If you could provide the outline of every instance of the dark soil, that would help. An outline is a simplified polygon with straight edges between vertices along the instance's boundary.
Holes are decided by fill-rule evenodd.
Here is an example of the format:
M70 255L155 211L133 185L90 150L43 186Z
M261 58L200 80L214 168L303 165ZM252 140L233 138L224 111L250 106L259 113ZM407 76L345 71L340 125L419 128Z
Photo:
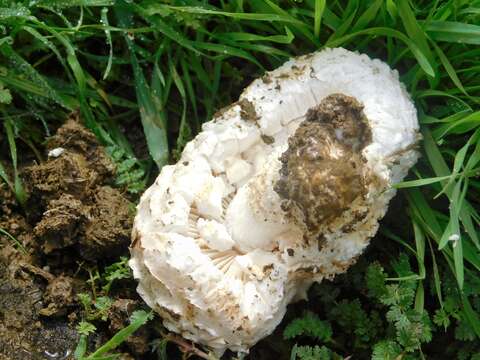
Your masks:
M115 171L115 167L93 134L81 125L74 115L47 142L46 153L50 153L47 161L25 167L22 176L29 195L26 206L22 208L16 203L13 195L4 184L0 185L0 228L12 235L18 242L5 235L0 235L0 360L72 359L79 337L75 327L84 315L77 294L90 291L87 269L100 269L123 255L127 255L134 207L117 188L112 187ZM113 303L108 312L107 321L98 321L96 334L90 336L89 348L93 350L126 325L131 314L141 303L133 290L135 285L128 279L124 290L121 285L110 291ZM124 359L148 359L150 336L150 330L144 327L128 340L119 352L126 351Z
M42 280L35 272L31 257L22 255L12 247L7 245L1 249L0 254L0 359L22 360L27 359L62 359L71 358L74 349L78 338L73 326L65 321L54 319L42 319L41 313L49 299Z

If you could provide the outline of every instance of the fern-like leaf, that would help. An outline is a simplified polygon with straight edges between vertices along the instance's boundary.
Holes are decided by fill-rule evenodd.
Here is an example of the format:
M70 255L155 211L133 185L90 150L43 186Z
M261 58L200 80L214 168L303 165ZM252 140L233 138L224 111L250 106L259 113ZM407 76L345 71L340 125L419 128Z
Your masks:
M145 177L146 175L144 165L136 158L131 155L126 153L124 149L116 145L111 145L105 149L116 165L116 176L115 185L126 188L127 192L134 194L139 193L145 189Z
M296 346L294 349L294 355L290 358L301 360L330 360L339 359L338 355L332 352L331 350L324 346L319 347L318 345L313 347L309 346Z
M398 359L402 351L401 347L394 341L390 340L383 340L375 344L372 355L372 360L394 360Z
M366 284L368 289L368 293L369 297L374 298L380 298L385 295L386 295L387 291L385 283L386 277L387 277L382 266L376 262L369 265L366 272L365 279Z
M285 328L283 335L285 339L290 339L301 336L307 336L325 342L330 340L332 335L332 331L331 326L328 322L320 320L317 315L311 312L306 312L303 317L295 319Z

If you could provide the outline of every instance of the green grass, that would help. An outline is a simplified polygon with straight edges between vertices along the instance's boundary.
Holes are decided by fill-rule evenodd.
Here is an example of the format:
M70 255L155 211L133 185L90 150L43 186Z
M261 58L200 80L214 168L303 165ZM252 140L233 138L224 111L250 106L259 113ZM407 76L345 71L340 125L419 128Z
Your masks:
M132 334L142 326L144 325L153 318L152 312L148 312L141 310L133 312L130 318L130 324L120 330L115 334L104 344L88 356L85 355L87 351L87 343L88 335L92 333L96 330L95 326L90 323L83 321L79 323L77 330L80 335L80 339L74 354L75 358L81 360L111 360L118 359L122 354L113 354L109 355L108 353L115 349L120 345Z
M157 169L176 158L183 147L218 108L235 101L242 88L265 71L277 67L289 57L328 47L341 46L383 59L399 71L402 80L416 103L423 134L422 157L408 180L397 186L407 200L403 213L407 222L400 225L413 231L392 230L385 226L380 230L397 250L405 251L416 264L414 273L391 281L415 281L415 309L433 314L438 311L448 319L447 335L454 324L480 338L480 289L472 284L480 275L479 193L480 131L480 0L431 1L383 0L359 1L285 0L161 1L67 0L4 1L0 2L0 116L9 155L1 156L0 176L14 191L20 203L26 197L16 168L23 155L17 149L28 149L41 160L41 144L72 110L79 109L85 123L107 147L121 169L118 184L139 193ZM150 158L139 159L122 131L140 125L144 128ZM454 278L455 289L445 290L445 282ZM455 311L446 299L455 298ZM443 336L440 326L433 336ZM8 160L14 173L6 171Z

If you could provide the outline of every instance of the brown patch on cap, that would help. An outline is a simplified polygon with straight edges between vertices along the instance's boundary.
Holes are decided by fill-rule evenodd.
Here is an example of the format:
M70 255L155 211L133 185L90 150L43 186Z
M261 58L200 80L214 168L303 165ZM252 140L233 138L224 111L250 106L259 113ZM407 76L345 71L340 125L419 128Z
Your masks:
M180 320L181 316L180 315L165 307L161 306L159 306L158 311L162 317L166 318L173 322L176 321Z
M247 99L241 99L237 104L239 105L241 109L240 111L240 115L243 120L255 122L259 119L259 117L256 112L255 107L252 102Z
M137 249L141 247L141 238L139 233L134 229L132 232L132 241L130 247L130 248L135 249Z
M274 267L274 265L272 264L268 264L270 265L265 265L262 270L264 272L265 276L269 276L272 271L273 271Z
M218 120L220 118L227 112L235 106L237 105L237 103L233 103L231 104L226 106L222 108L221 108L214 113L213 118L214 121Z
M297 280L304 279L310 279L316 274L319 272L319 268L315 266L309 266L305 267L301 267L290 273L290 277L291 276Z
M275 142L274 138L272 136L268 136L268 135L263 134L262 133L261 138L265 144L269 145Z
M268 84L272 83L272 80L270 74L266 74L262 76L261 79L264 84Z
M349 208L354 200L367 194L370 175L364 169L364 160L361 150L371 142L371 132L367 119L363 113L363 106L354 98L341 94L334 94L327 97L316 107L309 110L306 115L306 120L302 122L288 142L289 147L280 158L282 165L279 178L274 188L282 200L282 208L293 221L306 229L307 240L318 236L326 226L330 224Z
M192 321L195 317L195 307L191 303L187 303L186 305L185 312L185 318L190 321Z

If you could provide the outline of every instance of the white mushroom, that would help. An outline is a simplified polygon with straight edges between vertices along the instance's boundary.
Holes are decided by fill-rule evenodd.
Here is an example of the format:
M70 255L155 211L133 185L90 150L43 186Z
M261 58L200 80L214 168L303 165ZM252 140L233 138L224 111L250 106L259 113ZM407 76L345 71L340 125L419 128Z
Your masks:
M210 347L220 355L227 349L244 353L258 341L272 332L281 320L289 303L304 296L312 283L345 271L365 249L395 192L391 185L402 180L419 156L414 148L419 137L416 111L396 72L380 61L338 47L293 59L254 82L244 90L238 102L216 114L213 120L203 125L203 131L187 145L177 165L164 167L156 181L142 196L134 225L130 264L139 283L138 291L145 301L163 317L165 326L187 338Z

